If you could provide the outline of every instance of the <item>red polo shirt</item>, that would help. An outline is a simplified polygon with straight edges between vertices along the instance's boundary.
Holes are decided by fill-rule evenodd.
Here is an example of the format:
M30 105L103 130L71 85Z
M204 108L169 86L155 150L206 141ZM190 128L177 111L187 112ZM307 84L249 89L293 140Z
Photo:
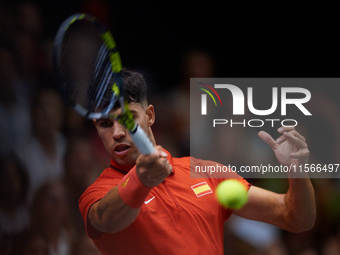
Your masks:
M126 171L116 168L113 161L110 168L105 169L98 179L84 192L79 201L79 207L86 226L86 231L103 254L223 254L223 224L233 212L220 206L215 195L216 186L224 179L206 178L190 178L190 160L192 165L211 165L211 161L200 160L188 157L180 158L173 158L167 151L169 161L173 168L173 172L159 185L152 189L145 201L136 220L128 227L117 233L103 233L94 229L87 220L87 216L90 206L105 196L108 191L119 183ZM229 178L237 178L249 188L250 184L235 173L231 173Z

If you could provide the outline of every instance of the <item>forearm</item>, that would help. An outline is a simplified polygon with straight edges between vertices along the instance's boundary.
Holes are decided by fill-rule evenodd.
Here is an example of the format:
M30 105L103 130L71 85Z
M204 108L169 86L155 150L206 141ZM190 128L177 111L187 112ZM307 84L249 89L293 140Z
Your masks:
M309 229L313 226L315 218L315 210L314 191L309 179L299 179L289 179L290 186L286 194L279 194L254 186L250 187L248 194L248 202L242 209L234 211L236 215L252 220L254 220L268 223L291 232L301 232Z
M137 217L139 213L140 209L136 209L129 206L122 200L118 192L118 187L116 186L109 191L100 201L96 203L90 208L89 215L89 219L91 224L98 230L104 232L115 233L120 231L124 229L134 222Z
M313 227L316 215L316 210L314 190L310 180L307 176L306 178L289 178L289 188L285 196L283 197L285 206L285 211L284 216L285 222L289 230L293 232L299 232L308 230Z
M121 180L117 186L113 188L91 209L90 220L91 224L98 230L106 232L115 233L128 227L137 217L141 207L152 188L146 186L140 182L136 172L136 168L132 168Z
M160 146L156 147L157 152L149 155L141 155L138 157L136 167L131 169L120 181L118 185L110 190L101 200L93 205L90 209L88 218L92 226L98 230L104 232L115 233L124 229L134 222L137 217L144 202L153 187L156 186L164 180L171 172L172 168L167 159L167 155Z

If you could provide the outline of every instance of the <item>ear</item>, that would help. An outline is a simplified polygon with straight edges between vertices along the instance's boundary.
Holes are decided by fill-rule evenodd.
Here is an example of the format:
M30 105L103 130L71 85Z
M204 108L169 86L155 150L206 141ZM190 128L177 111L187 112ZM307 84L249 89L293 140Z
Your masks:
M154 124L155 120L155 113L153 105L148 105L146 109L146 111L148 126L150 127Z

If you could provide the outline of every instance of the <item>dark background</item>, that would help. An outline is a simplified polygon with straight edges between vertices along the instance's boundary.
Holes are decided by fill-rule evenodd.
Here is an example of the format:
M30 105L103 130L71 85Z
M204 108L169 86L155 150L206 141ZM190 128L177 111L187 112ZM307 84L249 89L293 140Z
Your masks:
M338 76L339 39L338 34L339 17L334 6L327 6L323 4L306 5L296 4L289 6L280 5L276 6L253 4L248 5L222 2L198 2L194 4L189 4L184 2L164 1L157 3L146 3L142 1L63 1L41 1L38 5L42 7L44 22L44 32L46 36L53 36L61 23L66 17L76 12L84 11L103 16L104 23L109 26L118 44L124 65L132 67L140 66L155 73L156 79L164 85L168 86L177 80L181 58L186 51L193 48L203 49L211 53L217 63L217 77L265 77L269 76L284 77L315 77ZM101 10L100 3L105 7Z

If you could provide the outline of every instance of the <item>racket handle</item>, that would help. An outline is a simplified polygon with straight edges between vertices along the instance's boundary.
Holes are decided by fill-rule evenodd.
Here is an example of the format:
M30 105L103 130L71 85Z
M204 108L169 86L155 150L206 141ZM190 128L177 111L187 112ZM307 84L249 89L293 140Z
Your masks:
M132 133L131 131L130 134L133 141L141 153L145 155L150 154L155 152L155 150L154 146L142 128L138 125L137 124L135 128Z

